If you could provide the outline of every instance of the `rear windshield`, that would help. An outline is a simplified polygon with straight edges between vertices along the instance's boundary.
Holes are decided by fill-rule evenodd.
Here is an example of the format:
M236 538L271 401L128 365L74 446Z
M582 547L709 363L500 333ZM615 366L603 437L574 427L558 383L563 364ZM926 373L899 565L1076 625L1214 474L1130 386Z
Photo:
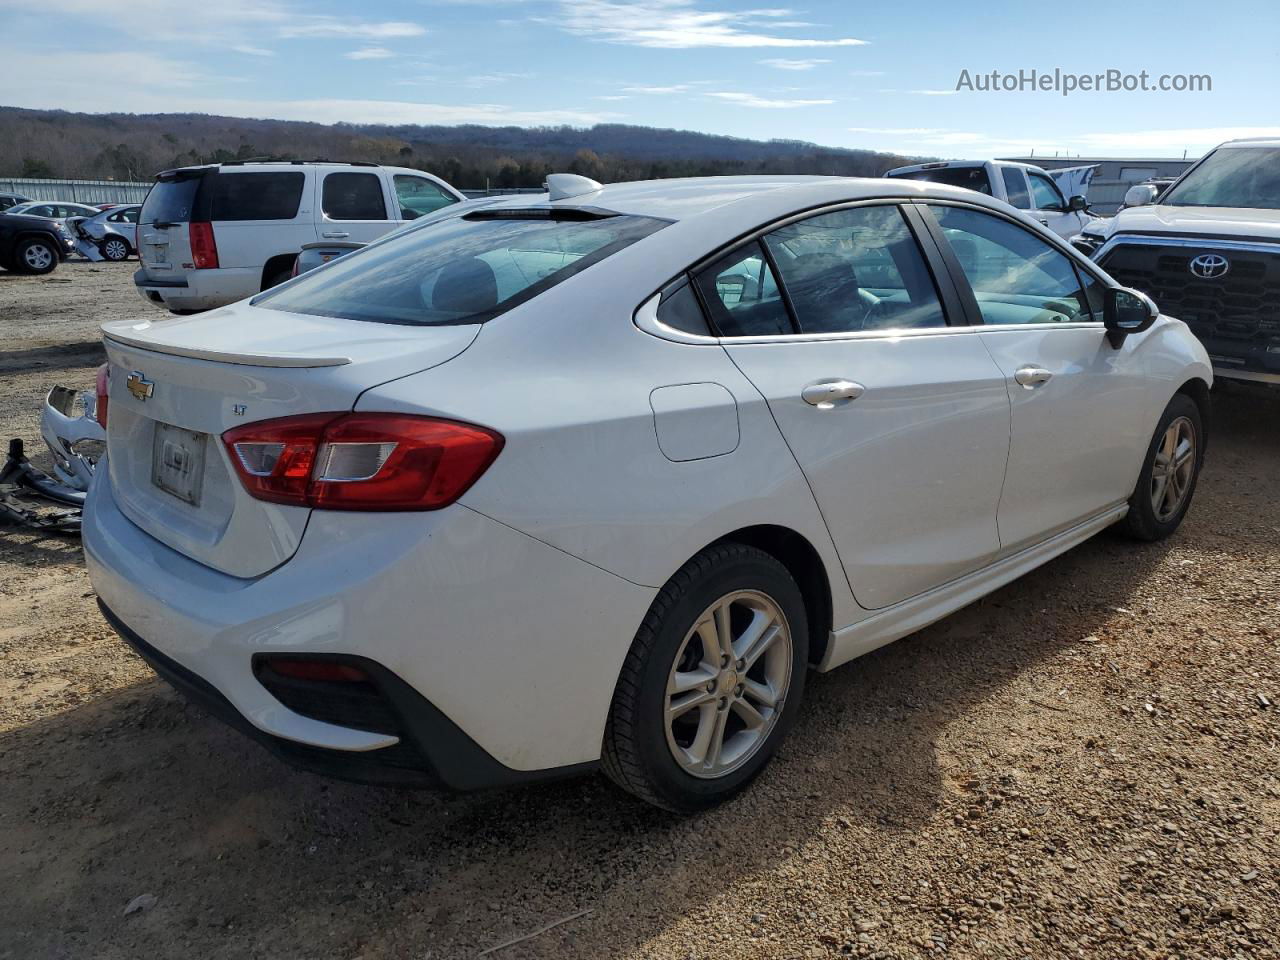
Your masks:
M142 207L140 222L147 224L156 223L177 223L190 221L200 183L199 176L172 180L162 180L155 183L149 191Z
M942 184L970 189L991 196L991 186L985 168L981 167L952 167L918 171L894 176L902 178Z
M262 295L253 301L257 305L276 310L365 321L414 325L440 325L483 322L512 308L667 225L665 221L637 216L611 216L598 219L574 220L502 216L498 210L445 220L342 258L279 289Z

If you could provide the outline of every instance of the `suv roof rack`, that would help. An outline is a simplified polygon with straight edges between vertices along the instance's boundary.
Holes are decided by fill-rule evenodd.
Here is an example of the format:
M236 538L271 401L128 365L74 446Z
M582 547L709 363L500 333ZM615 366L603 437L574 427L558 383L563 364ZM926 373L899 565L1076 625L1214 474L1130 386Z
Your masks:
M368 167L377 167L381 165L368 161L340 161L323 158L316 158L308 160L290 160L274 158L263 157L259 158L249 158L220 162L219 166L231 166L251 164L283 164L294 165L317 164L327 164Z

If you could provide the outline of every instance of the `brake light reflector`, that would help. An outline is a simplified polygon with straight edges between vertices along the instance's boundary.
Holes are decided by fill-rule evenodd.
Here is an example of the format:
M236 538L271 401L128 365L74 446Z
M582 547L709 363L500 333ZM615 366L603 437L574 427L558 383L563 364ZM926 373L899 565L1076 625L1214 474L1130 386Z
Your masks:
M366 672L355 666L337 661L309 659L286 656L263 655L255 659L255 667L268 667L279 675L303 680L329 682L367 683L371 680Z
M95 382L95 398L94 419L105 429L107 425L109 393L109 364L103 363L97 368Z
M229 430L222 438L243 485L252 496L265 501L324 509L381 511L438 509L456 501L484 472L502 449L504 437L483 427L436 418L392 413L317 413L264 421Z
M219 267L218 253L212 223L194 221L189 223L189 236L192 260L196 269L215 269Z

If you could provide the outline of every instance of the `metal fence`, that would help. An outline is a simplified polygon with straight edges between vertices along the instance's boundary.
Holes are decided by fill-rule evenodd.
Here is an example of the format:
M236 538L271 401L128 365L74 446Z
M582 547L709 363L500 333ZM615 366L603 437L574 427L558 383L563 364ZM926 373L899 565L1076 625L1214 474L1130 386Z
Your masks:
M91 204L104 203L142 203L152 183L106 180L75 180L16 178L11 179L0 179L0 193L17 194L33 200L57 200Z
M0 180L0 194L17 194L33 200L57 200L92 204L103 203L142 203L153 183L106 180L81 180L14 178ZM544 192L539 188L495 188L491 189L465 189L460 192L470 198L498 195L533 193Z

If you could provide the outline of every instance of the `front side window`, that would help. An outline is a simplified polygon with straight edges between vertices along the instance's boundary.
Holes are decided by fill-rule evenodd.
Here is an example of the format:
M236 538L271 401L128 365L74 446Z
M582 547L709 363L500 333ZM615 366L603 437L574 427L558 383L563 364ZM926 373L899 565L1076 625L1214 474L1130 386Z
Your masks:
M401 220L412 220L457 202L456 198L448 194L433 182L423 177L399 174L393 178Z
M326 217L332 220L363 221L388 219L381 180L376 174L344 172L328 174L324 179L322 190L322 208Z
M830 333L945 326L946 320L925 261L897 205L852 208L821 215L776 229L764 238L793 307L800 330L805 333Z
M719 334L726 337L755 336L772 336L794 332L775 277L758 242L754 241L725 255L699 273L695 280Z
M1094 320L1074 266L1068 257L1031 232L993 215L958 207L931 205L932 210L974 293L985 324L996 325L1043 323L1088 322Z
M1065 205L1060 192L1050 179L1042 174L1030 173L1029 177L1034 207L1040 210L1065 210Z
M1232 207L1259 209L1280 209L1280 147L1225 147L1214 151L1192 170L1159 201L1167 205Z
M483 322L515 307L667 225L665 221L637 216L612 216L595 219L551 218L541 211L490 210L440 221L348 255L284 287L261 295L252 302L268 309L364 321L413 325L441 325Z
M1019 209L1031 209L1030 197L1026 184L1025 175L1021 169L1005 167L1001 169L1009 203Z

